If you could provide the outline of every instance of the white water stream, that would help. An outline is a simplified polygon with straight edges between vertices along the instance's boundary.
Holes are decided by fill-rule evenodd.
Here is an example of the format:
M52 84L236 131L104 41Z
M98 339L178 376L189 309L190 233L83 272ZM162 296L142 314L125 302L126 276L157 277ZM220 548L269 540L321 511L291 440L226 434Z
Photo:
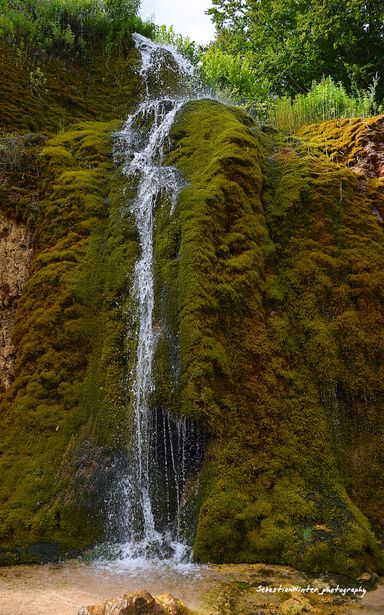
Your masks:
M141 55L141 71L146 87L146 99L127 120L123 128L116 136L116 158L124 161L123 172L129 180L138 183L136 196L130 208L135 218L139 237L141 254L134 271L133 292L137 302L138 318L137 356L133 385L133 417L131 451L128 471L119 486L121 506L118 512L119 533L123 540L117 547L118 558L114 564L124 569L144 567L153 560L188 566L192 550L181 535L181 500L187 477L187 465L196 461L196 444L197 436L192 422L183 417L177 419L168 415L164 410L151 408L150 398L154 385L152 369L157 336L153 321L154 295L153 229L154 215L159 196L167 194L170 201L170 216L174 212L178 194L183 184L176 169L162 165L172 125L186 98L150 98L150 83L166 68L178 73L178 79L189 81L194 71L190 64L173 49L155 44L136 33L133 40Z

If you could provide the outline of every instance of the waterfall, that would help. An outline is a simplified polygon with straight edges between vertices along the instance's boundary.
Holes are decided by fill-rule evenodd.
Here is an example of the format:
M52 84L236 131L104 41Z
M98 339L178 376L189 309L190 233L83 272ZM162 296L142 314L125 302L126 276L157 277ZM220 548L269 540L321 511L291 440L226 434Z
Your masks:
M137 34L133 34L134 42L141 55L141 71L146 89L146 99L127 120L123 128L116 136L115 150L116 158L123 163L123 174L137 186L136 196L130 206L136 222L140 245L140 257L135 266L132 291L136 299L138 326L136 366L133 381L132 436L126 472L112 496L118 503L111 506L114 527L118 526L120 559L134 562L141 559L160 559L177 562L185 561L190 557L191 549L183 537L183 516L182 505L183 491L187 481L188 468L196 469L201 464L202 452L199 442L199 435L191 420L185 417L175 418L162 409L151 407L150 398L154 388L152 368L158 333L153 323L154 296L153 229L154 215L159 195L167 194L171 204L170 215L174 213L178 194L184 183L174 168L162 165L171 127L186 98L180 97L150 98L150 81L162 85L161 72L166 64L182 80L189 80L193 72L190 64L178 52L152 42Z

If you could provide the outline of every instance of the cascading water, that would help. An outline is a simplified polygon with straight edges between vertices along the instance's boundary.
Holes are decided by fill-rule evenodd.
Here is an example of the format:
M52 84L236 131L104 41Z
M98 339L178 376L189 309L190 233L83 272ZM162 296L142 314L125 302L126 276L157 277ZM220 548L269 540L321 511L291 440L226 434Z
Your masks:
M115 157L124 163L123 172L129 180L137 184L136 197L131 205L139 236L141 255L135 266L133 291L137 301L138 319L137 357L133 385L133 398L132 438L126 474L120 481L117 490L112 496L120 504L112 506L113 526L119 529L119 559L129 562L147 559L160 559L177 562L188 560L191 550L182 537L183 522L182 498L189 467L199 467L202 457L199 434L191 421L185 417L174 418L161 408L152 409L150 400L154 385L152 369L158 333L153 323L154 297L153 254L153 224L155 208L160 195L167 194L170 201L170 216L174 211L178 195L183 183L175 169L161 165L170 130L177 114L185 102L186 98L150 98L149 81L161 72L165 60L182 79L190 79L193 71L189 63L177 52L155 44L137 34L133 34L134 41L141 54L141 71L146 87L147 98L128 119L123 128L116 136Z

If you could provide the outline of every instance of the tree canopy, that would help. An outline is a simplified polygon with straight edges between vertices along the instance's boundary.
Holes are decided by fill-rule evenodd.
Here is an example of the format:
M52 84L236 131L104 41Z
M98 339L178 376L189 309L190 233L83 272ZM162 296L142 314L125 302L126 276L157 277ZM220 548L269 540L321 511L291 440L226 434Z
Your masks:
M212 0L213 7L208 10L217 28L217 44L228 53L241 53L252 57L252 67L260 77L268 78L275 94L288 93L294 94L308 90L314 80L320 81L323 76L331 75L334 80L342 82L349 90L367 88L375 76L381 76L384 51L384 0L313 0L309 2L305 0ZM384 85L380 80L378 90L379 95L384 96Z

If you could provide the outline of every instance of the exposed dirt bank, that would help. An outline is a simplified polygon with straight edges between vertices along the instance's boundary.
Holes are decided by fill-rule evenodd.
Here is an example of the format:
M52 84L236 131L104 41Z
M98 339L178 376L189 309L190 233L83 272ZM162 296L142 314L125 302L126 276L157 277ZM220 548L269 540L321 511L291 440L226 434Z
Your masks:
M4 392L8 387L11 381L14 358L14 350L11 340L11 332L16 310L17 301L28 278L29 267L32 255L29 233L25 227L7 218L0 211L0 393Z

